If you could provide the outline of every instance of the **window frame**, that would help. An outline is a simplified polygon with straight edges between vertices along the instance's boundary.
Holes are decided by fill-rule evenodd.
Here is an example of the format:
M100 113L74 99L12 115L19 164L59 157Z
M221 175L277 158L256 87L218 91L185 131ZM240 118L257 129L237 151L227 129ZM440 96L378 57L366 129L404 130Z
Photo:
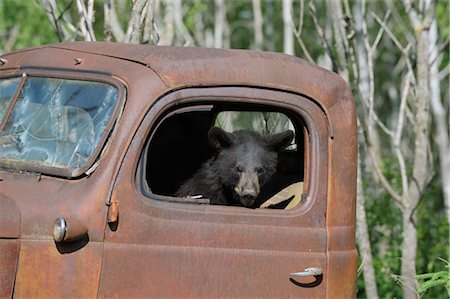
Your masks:
M281 90L266 89L258 87L232 86L218 87L195 87L177 90L162 97L151 106L144 119L151 117L149 125L145 130L145 143L141 149L139 158L136 164L135 177L135 187L143 196L150 205L162 205L177 209L193 210L197 206L188 203L196 203L205 204L204 200L195 200L163 195L153 194L146 184L145 173L146 154L155 132L166 116L174 112L180 107L191 107L196 104L200 106L215 102L222 103L226 97L226 103L231 105L244 102L256 106L269 106L286 114L292 119L293 116L300 118L304 124L305 151L304 162L304 189L301 202L297 207L288 210L244 209L239 210L234 207L210 205L202 205L204 209L232 209L228 212L235 213L247 212L263 214L294 215L307 213L314 205L318 197L323 197L322 208L326 212L327 190L327 184L319 189L318 184L319 170L321 163L326 165L321 171L323 177L328 181L328 146L331 128L327 116L322 107L313 100L303 95ZM320 117L321 121L320 129L314 120L313 115ZM282 100L277 100L278 95L284 95ZM327 157L321 161L320 157ZM318 154L320 149L323 154ZM297 102L303 102L300 106ZM319 147L319 135L321 140Z
M27 68L23 68L13 72L4 72L0 73L0 80L9 78L22 77L21 82L19 83L13 99L9 105L0 125L0 131L2 130L14 108L17 102L20 93L27 78L32 77L55 79L77 80L81 81L102 83L114 86L118 92L117 102L113 112L103 133L91 155L84 166L77 168L59 168L45 165L31 161L7 161L9 162L0 161L0 170L16 172L28 172L71 179L76 179L86 175L90 175L95 169L102 152L106 148L111 135L116 124L120 119L126 101L127 89L125 83L117 78L105 73L101 73L85 71L74 71L62 69Z

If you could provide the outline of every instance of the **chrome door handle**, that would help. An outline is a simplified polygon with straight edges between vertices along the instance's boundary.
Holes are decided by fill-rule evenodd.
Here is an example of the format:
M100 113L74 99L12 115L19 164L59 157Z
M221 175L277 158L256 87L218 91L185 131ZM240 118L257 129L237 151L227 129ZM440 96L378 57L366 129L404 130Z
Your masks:
M290 274L291 277L303 277L314 276L318 276L323 274L323 272L322 268L310 267L312 268L308 268L301 272L295 272Z

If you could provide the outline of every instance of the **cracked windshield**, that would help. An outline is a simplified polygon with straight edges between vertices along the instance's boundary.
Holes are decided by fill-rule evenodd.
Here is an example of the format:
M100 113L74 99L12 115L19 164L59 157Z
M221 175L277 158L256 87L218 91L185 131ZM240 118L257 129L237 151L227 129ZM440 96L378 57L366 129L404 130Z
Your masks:
M84 167L93 154L113 114L118 98L118 91L116 87L106 83L37 77L27 77L12 110L10 106L12 102L21 78L0 79L0 118L1 122L0 141L0 162L4 165L11 163L31 163L49 167L75 170Z

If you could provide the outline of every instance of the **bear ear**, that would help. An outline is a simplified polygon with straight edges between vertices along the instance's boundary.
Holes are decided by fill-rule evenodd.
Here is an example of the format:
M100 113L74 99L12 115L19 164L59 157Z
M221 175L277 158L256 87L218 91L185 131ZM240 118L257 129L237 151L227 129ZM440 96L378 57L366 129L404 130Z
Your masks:
M232 145L234 141L234 136L230 133L228 133L221 129L217 127L214 127L209 130L208 134L208 138L211 145L217 150L228 147Z
M292 130L288 130L281 133L265 136L266 141L270 148L277 152L284 150L288 145L290 145L294 137L294 133Z

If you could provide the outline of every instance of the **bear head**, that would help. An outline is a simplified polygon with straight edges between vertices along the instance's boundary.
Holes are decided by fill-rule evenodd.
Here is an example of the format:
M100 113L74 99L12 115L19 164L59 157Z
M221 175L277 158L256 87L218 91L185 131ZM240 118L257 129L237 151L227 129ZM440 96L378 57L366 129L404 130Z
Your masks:
M294 137L293 131L289 130L276 134L263 136L256 132L246 130L229 133L217 127L212 127L208 134L208 138L211 145L216 149L217 153L215 164L215 171L219 178L220 182L225 189L227 194L231 194L231 199L234 204L238 204L248 207L252 207L260 194L261 187L273 176L277 169L278 152L284 150L291 142Z

